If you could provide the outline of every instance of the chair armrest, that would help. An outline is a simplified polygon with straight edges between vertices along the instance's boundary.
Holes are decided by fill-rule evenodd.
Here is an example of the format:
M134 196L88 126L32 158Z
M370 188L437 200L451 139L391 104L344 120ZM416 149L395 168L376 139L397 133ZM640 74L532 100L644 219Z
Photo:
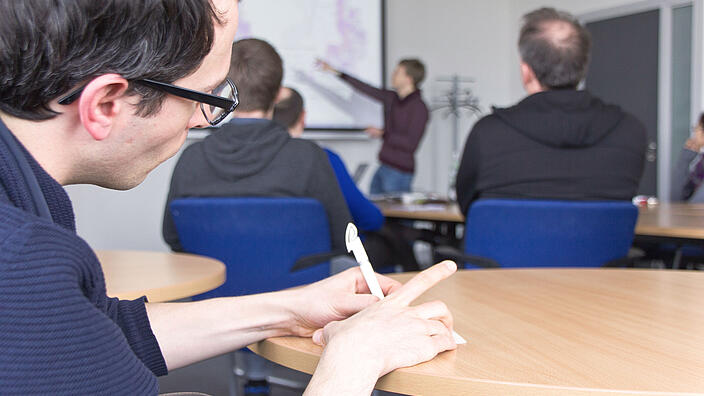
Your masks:
M303 256L297 259L289 272L293 272L305 269L330 260L333 258L349 254L343 250L336 250L327 252L308 255Z
M470 263L482 268L500 268L499 263L492 259L480 256L470 255L450 246L439 246L434 249L434 253L436 261L447 259L453 260L459 263Z

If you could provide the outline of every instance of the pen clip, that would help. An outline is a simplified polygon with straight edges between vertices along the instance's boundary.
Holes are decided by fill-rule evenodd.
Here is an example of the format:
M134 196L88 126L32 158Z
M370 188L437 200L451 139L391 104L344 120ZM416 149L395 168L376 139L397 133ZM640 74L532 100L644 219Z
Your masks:
M355 259L359 262L369 262L369 260L365 250L358 235L358 231L356 227L353 223L348 223L346 230L345 237L346 246L348 251L354 253Z

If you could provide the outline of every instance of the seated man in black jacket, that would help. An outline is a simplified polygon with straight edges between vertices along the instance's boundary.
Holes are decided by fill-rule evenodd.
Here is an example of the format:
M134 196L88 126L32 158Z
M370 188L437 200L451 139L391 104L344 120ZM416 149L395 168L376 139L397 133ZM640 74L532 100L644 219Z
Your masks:
M551 8L544 8L525 14L519 42L522 82L529 96L513 107L502 109L495 108L493 113L477 122L467 140L456 180L457 197L462 211L466 214L472 202L480 198L514 198L582 200L630 200L636 193L643 170L646 147L646 130L637 119L621 110L618 106L606 104L586 91L576 89L586 73L590 52L590 39L588 31L571 15Z
M304 197L316 199L323 205L329 220L333 250L343 250L346 225L351 219L347 206L325 152L313 142L291 138L286 128L272 121L274 104L281 89L283 70L282 60L274 48L266 42L255 39L247 39L234 42L232 49L232 59L228 76L238 88L240 101L232 120L218 129L202 141L193 144L184 150L174 170L163 221L163 237L174 251L182 251L168 205L173 199L185 197L232 197L241 196L274 197Z

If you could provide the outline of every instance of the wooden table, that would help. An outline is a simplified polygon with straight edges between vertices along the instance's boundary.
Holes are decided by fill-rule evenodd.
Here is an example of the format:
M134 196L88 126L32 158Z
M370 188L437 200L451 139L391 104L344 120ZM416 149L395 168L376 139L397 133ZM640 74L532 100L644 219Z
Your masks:
M211 258L189 254L136 251L114 251L104 250L95 252L101 263L105 278L107 291L109 296L125 299L134 299L146 295L150 302L159 302L175 300L188 297L214 289L225 282L225 265L219 261Z
M459 207L456 203L442 204L420 204L422 205L380 202L382 203L375 203L380 209L385 217L397 219L426 221L439 222L464 223L464 216L460 211Z
M654 206L641 208L635 231L636 235L644 239L670 240L678 242L704 244L704 204L664 203ZM388 203L377 204L385 216L389 218L437 222L446 223L444 222L464 223L464 217L461 213L457 204L408 205Z
M593 394L624 395L671 395L704 394L704 272L607 269L521 269L461 271L425 294L419 301L440 299L447 303L454 315L456 330L469 341L454 351L443 353L430 362L397 370L380 379L376 388L400 393L430 395L584 395ZM271 339L249 346L253 351L277 363L309 373L314 371L321 350L308 339L285 337ZM393 276L403 282L412 275L401 274Z
M682 240L683 242L696 243L704 243L704 204L695 204L674 203L670 204L662 204L650 207L641 208L638 221L636 228L636 235L643 237L651 237L665 239Z

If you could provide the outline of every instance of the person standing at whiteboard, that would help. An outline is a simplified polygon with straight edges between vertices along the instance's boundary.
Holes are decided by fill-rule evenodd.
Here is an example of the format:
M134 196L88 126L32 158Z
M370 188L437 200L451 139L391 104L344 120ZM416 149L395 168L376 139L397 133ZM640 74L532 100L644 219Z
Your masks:
M385 129L370 127L365 130L371 137L381 138L383 142L379 155L380 165L373 177L370 188L370 194L379 194L411 191L411 185L415 169L415 152L424 134L429 117L428 109L422 99L419 87L425 76L425 67L422 62L417 59L404 59L399 62L392 76L392 90L380 89L369 85L347 74L336 69L323 60L318 60L318 65L321 70L333 73L362 93L384 103Z

